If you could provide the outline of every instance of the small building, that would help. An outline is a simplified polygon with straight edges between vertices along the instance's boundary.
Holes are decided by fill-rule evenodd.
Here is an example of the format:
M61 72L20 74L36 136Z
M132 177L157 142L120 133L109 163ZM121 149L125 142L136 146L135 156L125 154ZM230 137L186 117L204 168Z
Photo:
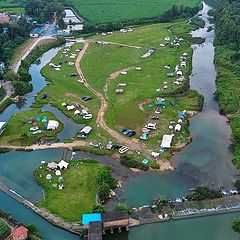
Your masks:
M47 125L47 130L56 130L59 126L59 122L55 120L49 120L48 124Z
M102 217L100 213L95 213L91 214L83 214L82 217L82 224L85 226L83 227L87 229L89 228L89 224L92 222L98 222L102 223Z
M122 227L126 228L128 231L129 223L129 215L127 211L112 211L114 212L110 212L102 213L103 231L104 233L104 231L110 229L112 233L113 231L113 229L118 229L120 233Z
M11 22L10 21L10 16L8 16L8 15L4 13L0 13L0 24L7 23Z
M28 229L23 226L18 227L17 229L13 230L12 235L11 233L12 240L26 240L28 236Z
M67 169L69 164L69 163L63 160L62 160L58 163L58 167L62 170L63 169Z
M170 148L171 147L171 143L172 141L173 135L164 135L162 139L161 146L160 144L161 148Z
M42 28L37 28L33 29L30 33L30 37L36 38L40 36L44 31L44 29Z
M89 223L88 236L88 240L102 240L102 223L100 222L91 222Z

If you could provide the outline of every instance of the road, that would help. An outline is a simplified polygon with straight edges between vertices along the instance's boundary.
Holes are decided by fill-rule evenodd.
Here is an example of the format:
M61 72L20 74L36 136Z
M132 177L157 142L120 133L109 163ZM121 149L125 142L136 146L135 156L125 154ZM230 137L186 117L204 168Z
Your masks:
M6 95L0 102L0 106L8 97L9 99L14 92L14 90L10 81L6 81L8 82L5 82L1 84L2 88L4 88L6 91Z

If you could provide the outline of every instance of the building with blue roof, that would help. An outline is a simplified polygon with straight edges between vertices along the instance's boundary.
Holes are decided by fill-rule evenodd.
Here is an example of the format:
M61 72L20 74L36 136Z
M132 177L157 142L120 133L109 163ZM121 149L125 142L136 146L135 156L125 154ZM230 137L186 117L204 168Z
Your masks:
M33 38L39 37L43 32L44 34L45 29L44 31L44 28L37 28L33 29L30 33L30 37L35 37Z
M82 224L85 225L89 225L89 223L94 222L102 222L102 218L100 213L94 213L92 214L83 214L82 217Z

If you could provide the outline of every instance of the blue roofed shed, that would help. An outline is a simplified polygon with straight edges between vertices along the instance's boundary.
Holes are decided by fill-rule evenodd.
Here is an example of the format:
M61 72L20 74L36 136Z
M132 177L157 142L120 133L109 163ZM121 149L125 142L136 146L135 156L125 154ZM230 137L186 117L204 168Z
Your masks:
M83 214L82 217L82 224L85 225L89 225L90 222L102 222L102 218L100 213L96 213L92 214Z

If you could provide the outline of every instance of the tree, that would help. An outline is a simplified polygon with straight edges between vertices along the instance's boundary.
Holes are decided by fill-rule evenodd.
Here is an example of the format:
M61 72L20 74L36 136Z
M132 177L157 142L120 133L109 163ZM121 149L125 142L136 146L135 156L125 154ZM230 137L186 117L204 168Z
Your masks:
M239 217L235 219L233 223L233 226L232 227L234 231L239 232L240 232L240 217Z
M104 206L103 205L95 204L94 203L92 210L93 213L104 213L105 211Z
M115 206L115 210L118 211L126 211L130 214L132 214L133 211L132 210L127 204L121 203L119 203Z

